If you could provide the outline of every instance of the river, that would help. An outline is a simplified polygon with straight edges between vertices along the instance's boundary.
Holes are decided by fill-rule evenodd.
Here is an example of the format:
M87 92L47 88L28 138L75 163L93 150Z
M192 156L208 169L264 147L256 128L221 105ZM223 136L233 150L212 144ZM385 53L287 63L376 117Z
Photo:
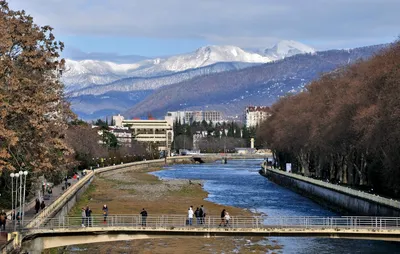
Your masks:
M262 160L232 160L225 164L218 163L204 164L182 164L165 167L164 170L151 173L163 179L195 179L204 181L204 188L209 194L207 200L219 204L249 209L253 211L266 214L269 216L339 216L339 215L315 203L309 199L297 194L270 181L258 173ZM400 243L391 242L341 239L309 238L281 237L277 238L270 237L283 246L281 253L368 253L400 253Z

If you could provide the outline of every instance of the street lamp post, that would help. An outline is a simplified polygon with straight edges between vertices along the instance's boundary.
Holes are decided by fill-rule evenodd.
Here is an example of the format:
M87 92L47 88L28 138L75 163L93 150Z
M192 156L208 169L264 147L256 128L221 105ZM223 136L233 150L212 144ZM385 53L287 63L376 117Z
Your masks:
M16 183L15 188L16 188L15 203L14 220L14 231L16 230L17 220L17 215L16 211L18 207L18 185L19 173L15 173L17 174L14 174L16 181Z
M22 209L24 213L25 211L25 203L26 187L26 180L28 173L28 171L23 171L23 175L25 176L24 179L23 197L23 204ZM23 212L22 217L22 225L24 225L24 215L25 215Z
M11 180L12 190L11 195L12 193L12 208L11 206L12 210L11 208L12 213L14 212L15 213L14 209L14 178L15 174L13 173L10 174ZM10 215L13 216L13 215L13 214ZM14 214L14 216L16 215Z
M20 180L19 187L20 187L19 202L20 206L19 204L19 213L21 219L22 217L22 211L23 213L22 208L22 187L23 175L23 171L21 171L23 170L19 171Z

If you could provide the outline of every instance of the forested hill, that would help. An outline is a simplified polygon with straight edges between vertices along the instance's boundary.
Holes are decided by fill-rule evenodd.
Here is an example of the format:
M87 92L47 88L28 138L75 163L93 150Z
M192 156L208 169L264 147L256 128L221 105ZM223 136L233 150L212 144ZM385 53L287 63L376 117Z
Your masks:
M292 163L292 169L307 176L316 177L327 181L351 185L396 198L400 197L400 70L400 41L390 47L368 61L360 62L339 71L328 74L308 86L306 92L283 98L272 106L272 116L260 127L258 139L263 139L274 152L279 165L283 170L286 163Z
M183 82L159 89L124 114L129 117L146 115L149 111L157 116L163 116L167 110L206 109L220 110L229 115L241 115L246 105L269 105L276 101L277 98L288 93L296 93L302 90L306 84L315 79L322 73L331 71L339 67L356 61L361 58L367 58L384 47L384 45L379 45L346 50L334 50L319 52L312 54L297 55L283 60L235 71L232 71L194 78Z

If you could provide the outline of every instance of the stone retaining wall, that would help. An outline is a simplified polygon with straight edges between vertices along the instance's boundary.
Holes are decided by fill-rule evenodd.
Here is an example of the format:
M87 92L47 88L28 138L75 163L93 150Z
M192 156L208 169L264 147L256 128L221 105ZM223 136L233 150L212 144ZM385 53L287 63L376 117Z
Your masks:
M369 216L377 216L400 217L400 202L395 200L389 199L346 187L329 183L299 175L278 170L266 168L265 167L259 172L272 181L278 184L286 187L312 199L313 200L325 206L344 214L362 215Z

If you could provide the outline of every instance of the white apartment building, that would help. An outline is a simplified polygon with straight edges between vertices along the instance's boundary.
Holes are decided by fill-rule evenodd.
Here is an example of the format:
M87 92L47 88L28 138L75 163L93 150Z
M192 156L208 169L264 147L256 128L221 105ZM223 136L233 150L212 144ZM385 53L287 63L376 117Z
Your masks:
M126 127L131 131L132 139L139 141L139 142L152 143L156 144L156 145L160 151L163 150L170 151L172 142L174 138L173 131L173 122L172 118L167 117L163 120L149 119L150 120L136 119L129 120L120 115L112 117L116 127Z
M271 115L271 111L269 107L265 106L248 106L247 108L246 106L245 117L246 127L255 127L260 124L264 121Z
M118 126L120 127L114 126L110 126L110 132L114 134L118 141L119 142L122 144L129 146L131 146L130 144L132 140L132 133L129 129L128 127L124 127Z
M194 122L201 122L204 120L207 122L212 122L214 123L223 121L221 116L222 116L221 112L217 111L170 111L172 112L167 112L167 117L171 117L174 121L178 121L182 124L190 124Z

